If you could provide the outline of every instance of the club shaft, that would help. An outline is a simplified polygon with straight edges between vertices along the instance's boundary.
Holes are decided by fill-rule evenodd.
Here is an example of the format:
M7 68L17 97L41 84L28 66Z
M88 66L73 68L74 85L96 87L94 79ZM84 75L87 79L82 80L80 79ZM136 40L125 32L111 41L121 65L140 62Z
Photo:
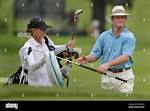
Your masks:
M84 68L98 73L97 70L87 66L74 62L60 57L56 56L58 59L65 60L66 61L74 64ZM100 73L102 74L116 79L127 83L127 80L121 79L123 78L116 77L109 75L108 75L105 73Z
M107 73L101 73L104 75L115 78L115 79L120 80L124 82L127 82L127 80L121 79L123 78L115 77L111 76L106 74ZM97 70L86 66L80 64L79 66L80 66L84 68L88 69L92 71L97 72Z
M80 66L80 64L69 60L67 59L66 59L56 56L56 58L69 62L74 64Z
M90 70L96 72L98 72L94 69L80 64L79 66Z
M76 24L78 15L82 13L84 11L80 9L81 10L76 10L74 14L74 18L73 22L74 26ZM71 36L71 40L75 39L74 38L74 34L72 29L72 31L71 34L72 32Z

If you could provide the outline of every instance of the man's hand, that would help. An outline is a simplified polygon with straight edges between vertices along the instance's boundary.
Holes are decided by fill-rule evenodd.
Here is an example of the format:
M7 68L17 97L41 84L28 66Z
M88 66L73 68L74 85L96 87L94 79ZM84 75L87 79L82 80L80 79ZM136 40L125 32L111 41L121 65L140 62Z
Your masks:
M75 44L76 44L74 39L72 40L70 40L67 44L67 48L70 49L75 48Z
M96 68L97 72L102 73L106 73L106 71L110 68L110 64L108 63L107 63L100 65L97 69Z
M81 56L83 57L79 57L78 59L75 60L80 64L84 64L88 62L86 57L85 56Z

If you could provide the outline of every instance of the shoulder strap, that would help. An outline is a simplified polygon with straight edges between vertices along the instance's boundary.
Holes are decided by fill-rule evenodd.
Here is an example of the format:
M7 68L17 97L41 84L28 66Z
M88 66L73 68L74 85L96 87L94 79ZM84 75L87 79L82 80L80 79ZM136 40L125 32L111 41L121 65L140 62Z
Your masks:
M44 37L45 43L50 51L54 51L55 49L55 47L51 45L49 45L49 42L47 37L46 36Z
M28 50L28 55L32 52L32 48L30 46Z

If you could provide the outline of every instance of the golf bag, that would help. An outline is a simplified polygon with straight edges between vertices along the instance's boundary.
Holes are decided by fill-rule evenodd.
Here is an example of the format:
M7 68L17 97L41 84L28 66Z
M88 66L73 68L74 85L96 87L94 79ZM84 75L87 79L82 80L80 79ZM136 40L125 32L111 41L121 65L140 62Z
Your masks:
M28 70L23 68L21 65L16 72L10 76L9 77L5 85L16 84L28 84ZM30 54L32 50L30 46L28 50L28 56Z
M28 70L26 69L21 68L23 67L19 67L17 71L9 77L7 82L6 85L15 84L28 84L28 75L27 77L28 73Z
M61 72L63 76L65 79L68 78L72 65L72 64L68 62L64 65L61 64L61 59L59 59L57 58L59 66L61 70ZM72 60L71 57L74 56L76 60L78 58L79 58L78 52L74 51L76 50L70 49L68 49L58 54L57 56L62 58L66 58L67 57L63 55L65 54L63 53L66 53L68 55L67 58L70 58L68 59ZM45 43L50 51L54 51L55 49L55 47L51 46L49 43L47 36L45 36L44 39L45 39Z
M66 64L64 65L61 64L61 59L57 58L58 62L62 75L65 79L67 79L66 85L68 88L69 82L69 75L72 67L72 63L68 62L64 63ZM79 56L78 52L77 52L73 49L68 49L58 54L57 56L63 58L68 58L71 62L72 60L72 56L76 57L75 58L75 59L79 58ZM47 36L44 37L45 41L45 42L49 50L51 51L55 50L55 47L54 47L49 44L49 40L48 40ZM67 56L65 56L66 53Z

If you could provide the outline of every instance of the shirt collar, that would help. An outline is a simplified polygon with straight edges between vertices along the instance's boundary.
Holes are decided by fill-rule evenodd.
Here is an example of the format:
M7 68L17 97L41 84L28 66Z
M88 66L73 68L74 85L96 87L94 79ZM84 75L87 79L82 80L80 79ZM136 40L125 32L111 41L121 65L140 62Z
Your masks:
M126 27L124 27L123 31L119 34L122 35L124 33L128 32L128 28ZM114 36L113 31L112 33L112 28L111 28L107 31L110 31L108 32Z
M32 35L31 37L31 41L34 46L41 46L41 44L36 41L33 37ZM42 39L42 45L46 42L44 41L46 40Z

